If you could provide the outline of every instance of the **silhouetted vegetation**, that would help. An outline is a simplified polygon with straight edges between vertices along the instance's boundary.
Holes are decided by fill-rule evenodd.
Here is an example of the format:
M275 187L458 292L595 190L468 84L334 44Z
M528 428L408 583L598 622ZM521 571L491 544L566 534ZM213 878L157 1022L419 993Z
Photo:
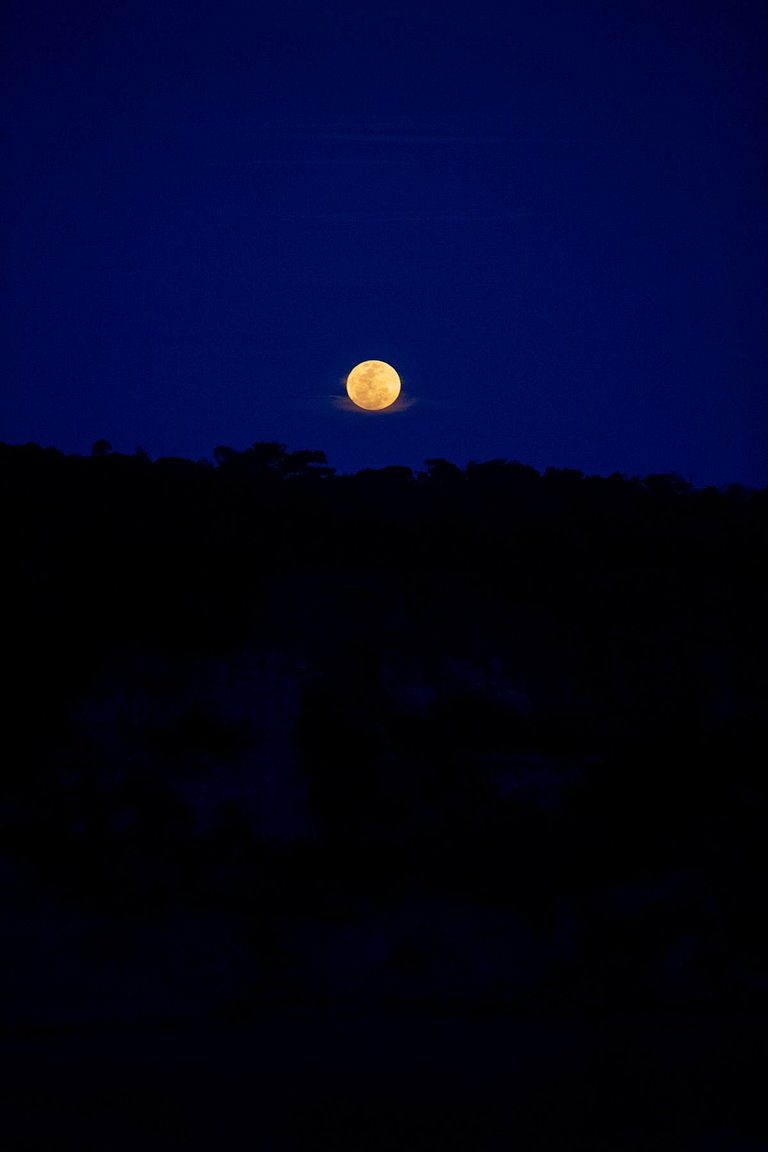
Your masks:
M476 1002L607 1005L764 1003L768 986L768 959L758 926L766 880L768 637L768 490L695 488L677 475L600 477L500 460L458 466L431 458L420 473L400 466L336 476L322 453L260 442L243 451L217 446L213 462L118 454L100 439L86 458L36 446L0 446L6 687L0 816L4 867L20 900L98 923L184 924L193 969L185 995L168 992L166 1009L246 1012L264 999L326 996L429 997ZM87 974L103 961L82 942L79 964ZM20 929L19 968L30 947ZM148 949L172 948L153 936Z

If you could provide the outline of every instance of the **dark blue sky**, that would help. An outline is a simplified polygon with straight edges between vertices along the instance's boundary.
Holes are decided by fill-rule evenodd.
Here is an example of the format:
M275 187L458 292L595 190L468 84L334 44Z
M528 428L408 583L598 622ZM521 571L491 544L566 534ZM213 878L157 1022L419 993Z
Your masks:
M678 471L698 482L768 484L768 397L766 393L766 134L768 17L763 3L658 2L386 3L290 0L90 3L11 0L2 38L3 385L0 439L85 451L102 435L119 450L207 457L218 443L241 447L264 438L324 450L339 471L446 456L459 463L496 457L602 472ZM347 370L366 357L386 359L402 373L406 405L380 414L352 413L337 405Z

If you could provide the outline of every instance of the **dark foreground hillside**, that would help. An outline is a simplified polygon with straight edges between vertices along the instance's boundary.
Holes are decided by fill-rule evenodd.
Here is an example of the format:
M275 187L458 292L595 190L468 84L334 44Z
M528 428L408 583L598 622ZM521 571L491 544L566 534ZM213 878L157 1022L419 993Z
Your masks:
M321 454L258 443L245 452L217 448L214 463L115 455L103 444L87 459L38 448L1 446L5 698L0 817L0 1019L30 1149L70 1125L87 1147L210 1147L219 1129L225 1145L270 1147L766 1148L755 1077L768 998L768 955L764 942L768 654L768 491L692 489L677 476L601 478L498 461L458 469L446 461L336 477ZM155 1078L162 1077L182 1134L152 1137L140 1128L157 1104ZM135 1085L136 1109L119 1123L123 1083ZM250 1132L247 1068L261 1085Z

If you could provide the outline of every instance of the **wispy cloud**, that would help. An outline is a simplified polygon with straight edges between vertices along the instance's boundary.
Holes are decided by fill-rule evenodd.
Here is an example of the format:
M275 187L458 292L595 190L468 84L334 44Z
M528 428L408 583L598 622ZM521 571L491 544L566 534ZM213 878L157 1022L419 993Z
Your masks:
M302 215L301 219L307 219L322 223L339 225L367 223L385 224L394 223L473 224L486 221L519 219L532 213L497 213L493 214L455 211L431 211L393 210L392 211L360 212L344 211L306 215Z
M328 142L372 144L415 145L430 145L434 144L491 146L540 143L598 143L610 138L602 134L558 133L523 133L491 131L446 131L444 127L429 124L411 125L406 129L387 124L358 126L353 124L306 123L292 128L287 128L271 133L272 138L305 142Z
M390 415L403 412L417 405L419 401L416 397L403 395L402 391L396 401L389 407L372 412L366 410L353 403L347 395L335 395L327 397L331 405L339 410L367 417Z
M543 213L539 208L526 211L490 212L423 210L416 211L405 208L387 211L346 211L313 214L297 213L291 218L306 222L338 228L361 226L420 225L467 227L500 223L509 224L540 217Z

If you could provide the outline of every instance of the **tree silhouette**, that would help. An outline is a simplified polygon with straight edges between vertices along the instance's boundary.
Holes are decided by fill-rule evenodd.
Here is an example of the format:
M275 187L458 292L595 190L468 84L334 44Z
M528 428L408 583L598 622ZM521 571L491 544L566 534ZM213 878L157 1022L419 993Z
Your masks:
M13 852L62 906L122 909L137 917L201 909L240 924L244 948L258 948L266 921L274 958L312 948L322 921L397 923L398 909L428 892L435 905L522 916L555 965L536 993L579 1003L685 1002L689 987L710 1004L764 1003L765 947L751 923L768 877L762 843L768 804L766 781L768 490L696 488L675 475L602 477L501 459L466 466L431 457L421 472L397 466L335 476L323 452L258 441L243 450L219 445L208 462L115 453L104 440L83 458L33 445L0 445L6 666L5 754L0 783L1 866ZM675 947L692 956L674 978L663 966ZM674 922L686 924L686 941L674 940Z

